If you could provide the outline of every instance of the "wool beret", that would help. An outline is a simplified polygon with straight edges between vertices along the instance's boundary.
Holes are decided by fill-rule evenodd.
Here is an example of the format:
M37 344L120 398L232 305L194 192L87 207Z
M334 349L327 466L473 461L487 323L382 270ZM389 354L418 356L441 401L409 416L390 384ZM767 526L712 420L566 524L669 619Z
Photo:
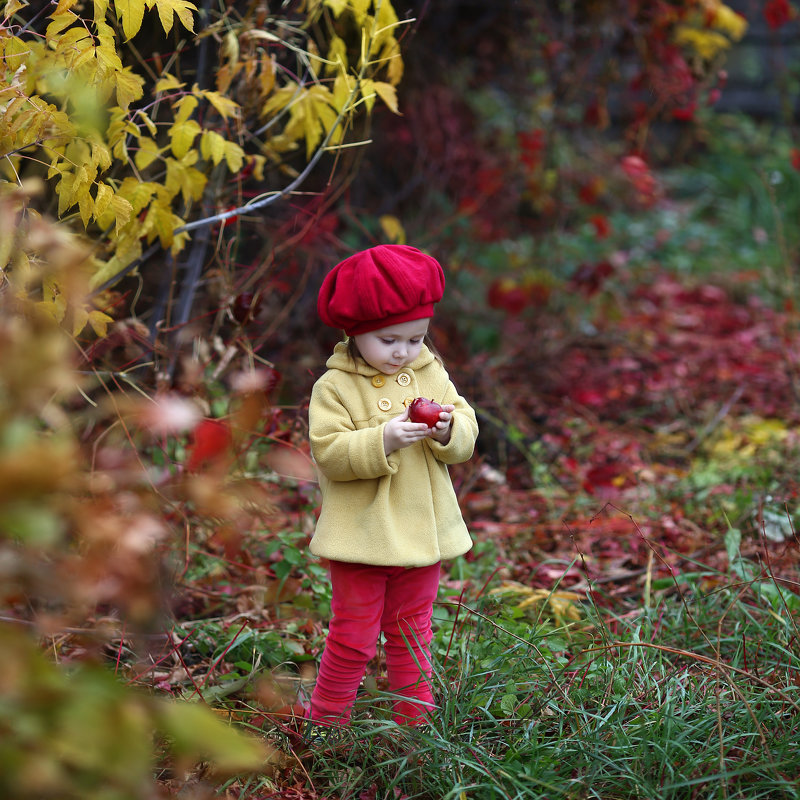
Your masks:
M324 324L344 330L349 337L396 324L433 316L434 304L441 300L445 282L443 269L436 259L411 246L401 245L380 245L356 253L333 267L324 279L318 297L318 312Z

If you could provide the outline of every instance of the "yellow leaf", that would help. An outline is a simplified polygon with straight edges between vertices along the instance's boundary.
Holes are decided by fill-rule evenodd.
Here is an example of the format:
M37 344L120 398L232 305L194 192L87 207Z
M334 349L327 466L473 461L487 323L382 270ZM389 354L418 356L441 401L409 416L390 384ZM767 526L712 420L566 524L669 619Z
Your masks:
M329 44L327 58L329 63L326 66L326 71L329 75L335 72L340 73L346 73L348 65L347 50L347 46L343 39L334 35Z
M274 92L263 106L261 112L261 116L264 117L280 112L290 104L294 98L299 96L300 90L298 86L292 82L288 82L286 86Z
M406 234L403 226L399 219L392 215L382 215L379 220L382 229L387 238L391 243L402 244L406 244Z
M73 322L72 335L76 337L80 334L89 320L89 314L84 308L75 308L73 316Z
M45 35L48 42L57 37L76 20L76 15L69 13L54 13L51 17L52 21L48 24Z
M247 157L247 161L254 164L253 173L252 173L255 180L260 181L264 181L264 168L266 164L266 158L261 155L253 155Z
M98 310L93 310L88 315L88 320L96 335L101 338L106 336L108 323L109 324L113 322L113 318Z
M187 120L187 121L174 124L170 127L169 132L171 143L171 149L176 158L180 159L187 153L192 146L195 138L201 131L199 124L194 120Z
M84 226L87 226L93 215L94 211L94 201L90 193L90 189L91 183L88 182L81 185L77 193L77 198L80 216Z
M118 190L117 195L127 200L131 206L133 214L137 214L147 206L157 189L157 184L149 182L143 182L133 177L129 177L124 179Z
M155 88L156 93L166 92L179 89L185 86L185 83L181 82L174 76L169 73L165 73L157 82Z
M144 110L139 109L136 113L139 118L143 121L149 132L151 136L155 137L157 134L157 128L155 124L149 116Z
M104 183L99 183L97 188L94 206L94 213L95 219L100 218L110 206L114 194L111 187Z
M387 77L391 85L397 86L401 80L404 72L404 65L399 44L396 39L392 38L385 44L381 54L381 58L387 65Z
M331 9L336 17L339 17L343 11L347 8L348 4L348 0L325 0L325 5Z
M712 25L726 34L735 41L741 40L746 32L748 27L748 23L744 16L736 12L726 5L720 4L716 9L712 21Z
M167 172L164 185L168 191L170 197L180 192L186 204L191 200L197 200L201 198L207 182L206 176L198 170L190 166L196 159L196 152L191 152L181 161L169 158L166 162Z
M220 48L220 57L229 67L233 68L239 60L240 50L238 37L234 31L229 30L223 38L222 44Z
M123 29L126 39L130 40L138 33L141 27L143 19L145 7L145 0L115 0L114 6L118 17L121 20Z
M273 90L275 85L276 69L276 64L274 56L269 57L265 54L261 60L261 69L258 80L260 89L263 96L269 95Z
M20 249L16 254L11 266L10 272L6 270L6 276L11 284L13 286L20 291L26 291L34 274L28 254ZM0 242L0 252L2 249L2 242ZM3 258L0 254L0 262Z
M395 87L388 83L382 82L373 82L373 88L374 90L392 112L396 114L400 114L398 104L397 93Z
M209 90L199 91L196 86L193 91L199 94L209 101L214 108L218 111L223 118L237 117L241 107L234 101L218 92Z
M43 310L57 322L61 323L66 313L66 300L57 282L51 279L47 279L43 284L42 290L43 300L36 306Z
M114 82L116 92L117 104L122 110L127 110L130 104L140 99L143 95L143 91L144 79L132 71L128 66L116 71Z
M225 156L225 139L219 134L214 131L206 130L201 134L200 149L202 157L206 160L211 160L214 165L218 165Z
M114 31L111 27L103 21L96 24L99 44L96 48L96 56L99 67L112 73L117 73L123 69L121 58L117 52L116 37Z
M143 170L159 157L160 150L156 142L152 139L148 137L141 137L139 141L139 148L134 157L135 164L139 170Z
M353 92L356 86L356 78L341 71L335 79L333 93L333 99L334 107L341 112L345 111L353 96Z
M174 14L176 13L180 22L189 32L193 32L193 26L194 22L192 11L197 11L196 6L187 0L149 0L149 6L151 7L155 4L165 33L169 33L172 27Z
M92 165L103 170L109 169L112 163L111 154L107 146L101 141L93 141L91 145L91 157Z
M174 235L173 242L170 251L172 256L175 257L182 251L191 238L188 232L183 232ZM178 227L183 224L183 220L178 217L176 217L177 222L176 227Z
M115 231L118 236L120 231L129 221L132 213L132 206L125 198L115 195L111 201L111 207L116 223Z
M162 201L157 200L151 205L147 215L147 221L158 236L161 246L167 248L172 244L175 228L179 226L182 222L179 217L173 214L171 207Z
M353 12L358 25L362 25L372 4L373 0L349 0L348 5Z
M0 270L3 270L8 264L12 256L12 249L15 244L15 232L17 225L17 221L16 214L8 213L8 207L4 205L2 209L4 213L0 213Z
M175 123L179 123L187 121L198 105L198 101L196 97L192 95L186 95L178 100L175 104Z
M361 96L366 106L368 114L372 111L377 93L374 82L370 79L363 79L360 84Z
M142 255L141 243L137 233L121 237L116 243L114 255L107 263L98 262L102 265L92 276L89 281L89 288L93 290L108 281L121 272Z
M338 115L332 106L333 97L327 88L319 85L315 85L310 88L302 90L298 98L290 107L291 120L284 133L292 138L304 138L306 142L306 154L309 158L325 133L330 130L336 121Z
M232 173L238 173L242 168L245 154L242 148L237 144L233 142L225 142L225 157L228 168Z
M0 44L2 48L1 52L7 68L12 72L16 72L22 64L26 62L30 57L32 46L28 42L24 42L15 36L3 42L0 39Z
M25 7L28 3L23 0L7 0L4 11L4 18L7 19L9 18L18 11Z
M721 34L710 30L700 30L685 26L678 26L674 35L676 44L687 48L691 50L702 59L709 61L713 60L718 54L728 49L731 44L730 40Z
M55 190L59 197L58 209L57 214L61 217L74 203L72 190L75 180L75 175L71 172L61 172L61 177L55 186Z

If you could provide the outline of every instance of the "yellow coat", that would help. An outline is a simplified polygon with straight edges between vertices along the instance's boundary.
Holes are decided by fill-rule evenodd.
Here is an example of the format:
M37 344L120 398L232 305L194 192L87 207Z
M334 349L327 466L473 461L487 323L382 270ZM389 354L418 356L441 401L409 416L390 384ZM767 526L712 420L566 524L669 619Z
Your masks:
M425 566L466 553L473 546L454 492L447 465L467 461L472 455L479 430L474 412L456 390L443 366L424 345L416 361L392 375L384 375L361 359L354 362L341 342L327 362L328 371L313 386L309 410L310 447L318 468L323 506L310 547L312 554L329 559L375 565L412 567ZM404 411L404 403L422 395L442 404L455 404L450 441L445 445L429 438L385 456L383 444L383 425Z

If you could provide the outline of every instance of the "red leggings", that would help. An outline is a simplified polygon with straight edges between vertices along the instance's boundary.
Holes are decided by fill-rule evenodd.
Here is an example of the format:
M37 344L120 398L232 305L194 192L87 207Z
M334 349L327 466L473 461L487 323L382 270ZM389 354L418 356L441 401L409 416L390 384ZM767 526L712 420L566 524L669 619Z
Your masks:
M385 649L389 688L392 693L410 698L394 702L394 720L400 723L420 725L433 705L430 682L431 670L429 647L432 636L431 624L432 606L437 594L440 570L440 564L417 568L387 567L330 561L332 589L332 618L308 715L311 720L329 724L347 724L357 692L368 662L375 656L377 643L381 630L385 636Z

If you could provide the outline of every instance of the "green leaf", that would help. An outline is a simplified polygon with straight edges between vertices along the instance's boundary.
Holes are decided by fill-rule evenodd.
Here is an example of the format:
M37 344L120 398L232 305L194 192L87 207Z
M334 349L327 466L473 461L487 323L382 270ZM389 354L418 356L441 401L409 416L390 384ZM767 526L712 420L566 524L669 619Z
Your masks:
M724 539L728 560L730 564L733 564L739 557L741 539L741 531L737 528L729 527L725 534Z

